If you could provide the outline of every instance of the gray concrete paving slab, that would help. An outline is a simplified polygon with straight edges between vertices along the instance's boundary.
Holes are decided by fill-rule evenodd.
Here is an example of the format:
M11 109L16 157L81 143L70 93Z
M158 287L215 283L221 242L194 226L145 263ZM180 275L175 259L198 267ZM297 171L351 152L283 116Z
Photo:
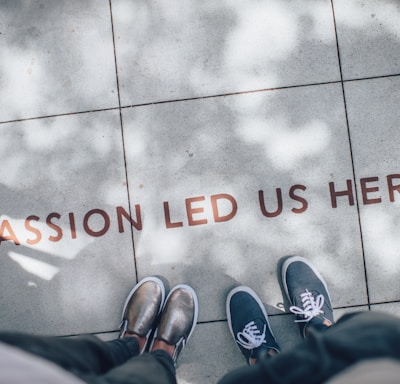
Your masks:
M262 299L276 306L283 301L277 277L277 264L283 256L298 254L308 257L317 264L330 283L335 306L366 304L367 300L357 212L354 206L350 206L347 197L336 196L346 185L346 180L353 177L340 85L329 85L276 91L142 107L123 110L131 204L141 206L142 229L134 232L137 267L140 278L152 273L165 275L174 285L182 281L191 283L199 293L201 305L200 321L224 319L224 309L221 298L231 287L242 283L259 289Z
M1 0L0 5L0 99L1 103L0 114L1 121L114 107L118 106L117 87L111 28L109 1L105 0L83 2L78 0L57 2L49 0L37 1L9 1Z
M210 0L200 2L193 0L163 2L158 0L144 1L113 0L113 16L116 38L116 49L122 105L142 104L157 101L180 99L276 87L340 80L334 25L330 1L286 2L275 0L261 2L250 0L235 2L217 2Z
M333 0L343 76L344 80L378 76L392 75L400 73L400 42L399 38L400 32L400 5L397 1L385 0L358 0L354 1L340 0Z
M57 2L0 0L0 287L0 329L59 335L96 334L103 340L115 339L124 299L138 277L159 274L167 276L172 286L185 281L196 289L200 300L199 324L178 362L178 384L216 382L223 374L245 363L230 334L226 323L225 296L231 288L242 283L254 289L266 305L275 334L282 350L293 347L301 338L282 292L278 269L283 257L295 253L309 258L325 277L331 293L335 319L345 313L361 310L383 310L399 315L398 198L400 179L398 170L399 40L399 5L393 0L350 1L335 0L284 2L278 0L221 2L100 0Z
M386 303L371 305L371 310L374 311L379 311L386 312L393 315L400 317L400 302L394 302L390 303Z
M118 112L110 111L25 121L0 125L1 145L0 156L2 165L0 169L1 189L1 267L0 272L1 304L0 329L62 335L114 330L118 323L114 313L122 311L123 299L136 279L130 229L120 234L117 211L119 205L128 211L128 204L119 116Z
M370 299L373 304L378 302L400 300L400 286L398 282L398 275L400 268L399 252L400 244L398 233L400 218L399 206L400 202L399 189L400 180L399 169L399 154L400 136L398 130L398 107L400 100L399 88L400 84L400 77L395 77L356 82L346 83L345 87L355 171L358 189L365 256Z

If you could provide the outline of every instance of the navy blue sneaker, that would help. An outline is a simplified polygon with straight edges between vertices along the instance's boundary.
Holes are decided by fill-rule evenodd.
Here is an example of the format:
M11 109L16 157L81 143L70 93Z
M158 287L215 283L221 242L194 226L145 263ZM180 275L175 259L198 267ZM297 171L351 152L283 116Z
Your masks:
M323 278L313 265L305 258L298 256L294 256L286 259L282 266L282 281L286 294L291 305L290 311L296 315L296 321L299 325L302 336L306 338L306 329L310 326L322 330L334 323L332 305L326 283Z
M226 304L227 315L229 328L234 339L249 365L251 357L257 359L261 356L267 354L270 349L279 352L279 347L272 332L265 309L260 299L254 291L248 287L244 286L239 286L230 291L227 297Z

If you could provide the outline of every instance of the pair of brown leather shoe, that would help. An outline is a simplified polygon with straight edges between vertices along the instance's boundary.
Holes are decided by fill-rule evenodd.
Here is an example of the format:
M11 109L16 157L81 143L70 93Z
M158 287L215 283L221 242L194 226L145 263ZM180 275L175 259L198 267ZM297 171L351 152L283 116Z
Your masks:
M164 342L170 346L174 346L174 351L172 357L175 363L180 353L185 346L193 331L196 325L198 313L198 300L195 291L189 286L185 284L181 284L174 287L166 297L168 284L158 277L148 277L141 280L131 291L126 299L122 314L122 320L120 326L120 338L131 335L135 335L145 338L145 345L140 349L140 354L146 351L151 351L153 345L156 339Z

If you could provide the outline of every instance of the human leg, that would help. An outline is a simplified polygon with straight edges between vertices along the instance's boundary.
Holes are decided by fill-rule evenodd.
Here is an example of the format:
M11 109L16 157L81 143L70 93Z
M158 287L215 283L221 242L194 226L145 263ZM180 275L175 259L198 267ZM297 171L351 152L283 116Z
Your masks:
M142 354L111 370L101 377L99 379L99 383L110 384L176 384L176 375L174 361L168 353L164 351L157 351L155 352Z
M0 334L0 341L18 348L52 362L66 370L79 376L85 375L97 375L102 374L115 366L114 358L120 355L127 356L133 355L138 348L137 341L133 340L125 342L120 341L118 345L106 343L93 336L83 336L72 338L32 335L23 333L8 332ZM118 348L118 353L115 349Z
M165 299L165 288L164 283L161 279L154 277L148 277L136 284L126 299L122 315L121 330L119 339L107 342L103 342L94 336L82 336L75 338L69 338L38 336L16 333L0 334L0 340L4 342L46 359L79 376L84 377L100 375L138 355L143 352L150 337L151 332L155 327Z
M159 324L155 332L153 340L149 348L150 352L142 355L130 360L121 366L115 368L102 377L102 382L113 384L122 383L139 384L156 384L161 383L172 384L176 384L175 370L175 366L178 356L182 351L193 332L197 321L198 311L198 304L197 297L194 291L191 287L182 284L175 287L169 294L165 302L162 312Z

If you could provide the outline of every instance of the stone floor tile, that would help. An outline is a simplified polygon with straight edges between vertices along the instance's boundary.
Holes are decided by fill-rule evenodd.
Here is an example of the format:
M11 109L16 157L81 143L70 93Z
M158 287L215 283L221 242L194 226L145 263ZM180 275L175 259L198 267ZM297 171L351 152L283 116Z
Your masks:
M354 1L342 0L333 0L335 15L343 77L345 80L359 78L398 74L400 73L400 38L400 25L399 21L400 13L400 5L397 1L385 0L358 0Z
M115 66L109 0L87 1L74 0L66 2L58 2L50 0L33 1L29 0L22 2L1 0L0 5L0 50L1 54L0 67L0 122L25 118L113 107L118 106Z
M352 179L351 160L340 85L333 84L210 99L132 108L123 111L129 181L132 210L140 208L142 227L134 231L136 256L139 278L151 274L163 274L174 284L185 282L192 284L200 296L200 321L224 319L224 297L231 288L239 284L249 285L268 303L278 308L283 301L276 267L283 256L297 254L310 258L327 279L335 306L359 305L367 303L357 212L355 206L349 206L347 196L331 199L330 182L333 195L346 187L346 179ZM282 204L277 203L282 194Z
M347 314L358 312L362 312L369 311L369 308L366 304L365 306L347 307L342 308L334 309L334 320L337 321L344 315Z
M125 296L136 281L130 228L120 234L117 216L118 205L128 211L128 204L119 112L103 112L33 120L0 125L1 192L0 211L0 253L2 262L0 272L1 306L0 328L47 334L67 335L115 330L118 325Z
M374 311L380 311L387 312L389 313L400 317L400 302L394 302L390 303L386 303L371 305L371 310Z
M400 102L400 77L395 77L356 82L346 83L345 88L354 160L355 172L358 188L363 236L369 292L371 303L400 300L399 274L400 266L399 252L400 246L400 239L398 235L398 230L400 223L400 200L399 191L400 187L399 156L400 135L398 127L398 106Z
M245 361L228 330L224 301L230 289L242 283L254 289L265 303L276 338L284 352L302 340L283 291L279 271L284 255L298 254L309 258L327 280L336 320L346 313L372 309L400 315L398 212L400 188L398 114L400 80L399 47L398 4L391 0L352 1L328 0L291 2L244 0L233 2L160 1L98 0L60 2L27 0L23 2L0 0L0 290L0 329L68 336L91 333L106 341L116 338L123 302L138 278L156 274L167 276L172 286L185 281L197 290L200 305L199 324L177 363L178 384L214 382ZM346 104L343 99L337 47L340 52ZM121 96L123 129L121 134L118 91ZM362 78L391 76L368 81Z
M116 49L122 105L138 104L268 88L340 80L339 68L332 9L329 1L297 2L284 2L277 0L262 2L251 0L235 2L225 2L185 0L134 2L127 0L114 0L112 4L114 25L116 36Z
M101 340L107 342L107 341L111 341L117 339L119 335L119 332L104 332L106 333L93 334Z

